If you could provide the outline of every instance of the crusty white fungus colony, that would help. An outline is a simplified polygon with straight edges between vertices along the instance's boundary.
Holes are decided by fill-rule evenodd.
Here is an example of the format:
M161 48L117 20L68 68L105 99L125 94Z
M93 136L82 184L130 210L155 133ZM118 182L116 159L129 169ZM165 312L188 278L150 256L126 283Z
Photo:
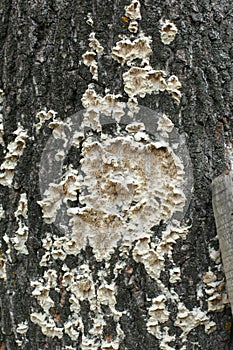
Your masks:
M61 120L53 110L38 112L36 128L37 134L46 122L53 131L41 160L40 182L42 198L38 202L41 207L44 221L48 224L55 224L60 230L59 236L49 231L41 238L44 252L39 265L44 268L44 275L31 281L32 297L36 300L31 311L30 320L39 327L45 336L62 339L66 334L73 344L63 349L76 349L77 341L81 341L81 350L113 349L117 350L125 336L120 323L122 316L129 313L128 309L118 310L117 305L118 292L117 281L122 271L131 274L134 269L126 264L130 254L136 263L142 263L146 272L162 292L152 299L146 295L148 306L145 322L147 332L159 339L159 349L173 350L171 343L176 340L175 327L181 330L182 350L186 349L188 335L196 326L203 325L207 334L216 327L203 307L202 299L205 292L208 296L208 306L210 311L222 309L227 301L221 281L209 270L203 278L203 284L197 286L197 294L200 305L191 311L183 304L175 290L176 283L182 283L181 268L174 263L172 252L178 240L185 240L189 228L180 224L188 204L192 185L192 177L188 169L190 164L183 137L177 134L170 118L138 106L137 96L144 97L149 94L167 91L178 104L181 97L181 83L175 75L168 76L164 70L157 70L150 65L151 38L138 29L141 17L139 0L132 0L125 10L130 36L125 36L115 43L111 53L114 60L122 65L124 90L129 99L123 103L121 94L115 94L107 91L102 95L96 92L94 84L89 85L82 98L84 112L66 121ZM1 167L0 184L11 187L15 168L24 148L27 134L20 126L15 132L15 140L8 145L5 157ZM12 247L20 254L29 254L26 245L28 236L27 217L27 196L22 192L15 215L18 227L11 238L4 236L9 255ZM105 52L93 31L89 37L89 49L82 55L83 62L90 70L94 81L98 81L98 58ZM91 247L95 257L104 266L94 274L89 261L84 259L74 267L69 267L66 258L70 256L78 256L87 245ZM161 37L164 44L170 44L178 30L170 21L164 21L161 28ZM63 321L56 311L52 291L60 294L60 306L64 307L68 294L69 314ZM62 166L71 145L80 153L80 164L76 168L70 164ZM15 331L18 335L17 343L20 348L24 343L29 324L29 319L16 325ZM104 307L116 323L114 336L106 336L104 329L107 323ZM83 301L88 301L90 309L89 318L92 324L87 331L82 314ZM165 268L166 258L170 265L168 286L162 282L161 275ZM0 278L6 279L6 258L0 255ZM153 227L162 221L166 226L159 237L154 237ZM171 305L178 306L172 330L170 316ZM111 281L109 278L110 260L114 253L116 258ZM106 129L107 123L117 125L113 134ZM62 264L59 273L53 267L54 260ZM3 129L0 116L0 143L2 144ZM87 23L93 27L93 19L88 14ZM46 165L61 164L49 171ZM1 208L1 219L5 213ZM211 256L218 254L212 250Z
M15 139L15 140L9 143L7 147L7 151L3 162L0 167L0 183L1 185L11 187L14 176L15 168L17 165L19 159L23 153L26 143L27 136L27 132L19 125L16 131L14 131Z
M147 298L150 305L146 322L147 331L159 340L160 349L173 350L171 343L176 340L176 336L169 327L170 317L169 304L178 305L177 315L172 325L181 329L182 350L186 349L188 334L199 325L203 325L207 334L215 329L215 324L203 308L202 298L205 291L205 284L197 286L197 294L201 305L190 311L183 303L174 288L177 283L182 283L181 268L174 263L172 253L178 239L184 240L190 228L180 224L189 200L192 184L192 177L189 171L190 162L187 153L184 139L176 133L173 123L168 116L157 114L139 106L137 100L137 96L144 97L149 94L167 91L178 103L181 96L179 79L174 75L167 77L166 71L153 69L150 64L151 38L139 31L136 38L124 36L112 49L112 56L119 64L128 68L123 74L123 87L128 96L128 101L123 102L121 94L113 94L108 89L103 96L96 92L94 83L89 85L82 98L84 112L77 115L69 121L66 128L55 114L50 113L49 127L53 127L53 135L47 146L56 149L56 156L49 156L62 163L71 145L80 151L80 163L78 169L68 164L61 172L62 166L51 174L46 174L48 181L41 172L42 199L38 202L41 206L45 222L59 227L63 235L57 236L47 232L42 240L44 252L40 264L44 267L52 265L54 260L63 261L62 273L59 280L55 270L49 269L42 280L32 281L33 293L43 311L34 309L31 315L31 320L40 326L43 333L51 337L61 338L66 333L73 342L81 337L81 349L118 349L125 335L120 325L121 318L129 310L117 311L117 279L123 271L131 271L126 262L131 251L134 262L142 263L148 275L156 282L162 293L153 299ZM91 247L97 261L104 262L105 267L97 272L98 280L96 284L88 260L74 268L69 268L65 263L66 256L79 255L88 245ZM69 292L70 313L66 321L58 324L49 310L55 305L49 293L50 288L63 294ZM83 63L89 67L94 80L98 80L97 57L104 52L94 33L90 34L90 50L83 54ZM139 1L134 0L126 8L125 16L129 19L129 31L136 33L138 29L138 22L141 18ZM115 336L110 338L104 337L105 318L101 307L106 305L116 324ZM85 332L80 303L87 299L90 304L92 328ZM109 283L106 278L109 272L111 258L116 251L118 247L120 255L115 263L114 275ZM169 285L165 285L161 279L161 274L164 270L166 259L170 260ZM162 221L168 225L155 240L151 228ZM106 129L108 123L116 123L116 129L113 134ZM54 147L53 139L60 139L63 150ZM167 33L168 22L161 29ZM172 39L169 32L165 43ZM42 168L47 159L42 157ZM130 30L130 22L136 30ZM175 32L175 27L171 25L171 31ZM47 181L47 188L43 185Z
M25 222L25 219L27 219L27 215L28 209L26 193L22 193L19 202L18 207L15 213L16 220L18 225L18 229L16 230L15 234L11 239L11 241L16 251L21 254L28 254L28 250L25 244L27 242L28 236L28 228Z

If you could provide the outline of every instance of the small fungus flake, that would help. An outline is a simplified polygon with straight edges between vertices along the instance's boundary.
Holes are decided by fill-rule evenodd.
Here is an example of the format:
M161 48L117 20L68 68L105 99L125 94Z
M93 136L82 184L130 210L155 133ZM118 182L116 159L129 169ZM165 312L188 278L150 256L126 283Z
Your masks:
M125 16L131 19L132 20L141 20L140 6L141 6L139 1L137 0L132 0L130 5L125 8Z
M165 45L169 45L174 39L178 31L178 30L174 23L169 20L165 20L165 22L160 22L162 23L161 32L160 30L161 35L161 39L162 41Z

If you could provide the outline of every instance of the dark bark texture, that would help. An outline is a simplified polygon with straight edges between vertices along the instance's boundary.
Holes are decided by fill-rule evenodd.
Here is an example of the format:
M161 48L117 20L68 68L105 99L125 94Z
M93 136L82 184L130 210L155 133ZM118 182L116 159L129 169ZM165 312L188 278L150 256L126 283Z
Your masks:
M54 225L43 222L41 207L36 202L41 199L38 176L40 157L51 131L45 123L38 134L35 130L36 113L46 108L56 111L63 120L82 109L81 99L89 83L94 83L96 92L103 95L107 87L113 93L123 93L122 68L111 56L111 49L119 39L118 34L129 34L126 23L122 18L125 6L129 5L128 0L27 0L0 0L0 87L4 91L3 104L4 146L0 145L0 153L3 162L7 147L15 138L14 132L20 124L28 134L24 151L17 164L12 187L0 186L0 200L5 213L0 222L1 236L13 237L18 227L15 215L21 194L26 192L28 203L28 217L26 222L29 232L26 244L29 254L20 254L12 247L9 260L6 253L9 244L2 238L1 256L5 259L7 279L0 279L1 310L0 349L8 350L23 349L29 350L48 349L93 349L82 344L82 332L77 340L72 340L66 333L61 339L44 336L40 327L31 321L32 309L41 311L36 300L32 295L31 281L43 276L45 269L38 264L44 252L42 240L47 232L59 235ZM138 100L140 104L168 115L180 133L185 133L194 173L194 188L191 202L184 221L185 225L192 225L185 240L178 240L172 252L174 263L181 268L182 280L173 286L181 301L189 311L200 306L200 298L203 311L208 309L207 302L208 296L203 289L203 297L198 297L197 288L210 268L219 280L224 279L224 271L210 258L210 246L218 251L218 243L211 200L211 181L227 169L224 144L232 142L233 119L232 114L232 59L233 55L232 40L232 3L228 0L142 0L140 28L147 35L152 37L152 49L151 64L154 69L166 69L168 76L175 74L181 82L182 97L178 106L166 92L148 95ZM174 325L178 309L168 301L166 305L170 313L170 319L166 323L174 337L167 347L162 347L160 340L147 331L146 325L151 299L156 298L160 293L158 284L147 273L142 263L136 262L130 254L126 265L131 267L130 276L128 271L122 271L114 282L117 287L116 310L127 310L118 323L125 335L119 346L120 350L178 349L227 350L233 349L232 322L231 310L229 304L219 311L209 311L208 316L216 325L216 329L207 335L202 325L192 329L187 336L186 347L182 348L181 329ZM81 63L83 54L88 48L88 38L92 29L105 50L98 60L99 77L98 82L93 80L88 67ZM50 312L52 317L57 320L57 326L62 327L69 314L69 292L64 296L65 300L63 306L59 292L51 289L50 296L55 303ZM88 260L95 277L104 264L97 262L89 246L77 256L69 256L64 262L71 268L78 266ZM161 18L173 21L179 30L175 40L169 45L164 45L160 40L159 23ZM102 312L106 323L101 337L106 340L116 337L116 323L108 307L103 305ZM86 338L93 324L89 301L83 300L80 305ZM28 320L28 331L24 336L16 332L17 325ZM161 276L164 285L169 285L169 259ZM63 262L55 259L51 267L61 276ZM116 251L110 261L109 282L113 279L112 275L118 252ZM88 12L92 16L94 23L92 28L86 23ZM158 227L154 229L158 236L163 227ZM98 349L114 349L104 347Z

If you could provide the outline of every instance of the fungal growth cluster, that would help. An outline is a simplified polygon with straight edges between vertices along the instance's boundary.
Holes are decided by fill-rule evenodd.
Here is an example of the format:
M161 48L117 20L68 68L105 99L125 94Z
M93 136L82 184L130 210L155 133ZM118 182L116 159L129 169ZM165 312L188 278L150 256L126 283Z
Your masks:
M187 349L188 337L194 328L203 325L207 334L216 328L202 302L204 287L197 289L200 306L190 310L186 307L176 289L177 284L182 282L182 269L173 261L173 250L178 241L185 240L190 227L181 224L191 196L193 180L190 160L183 136L178 134L169 117L140 106L136 98L165 91L178 104L181 97L181 83L175 75L167 76L166 72L152 67L150 61L152 39L138 29L141 17L139 0L133 0L125 9L124 21L128 23L129 36L122 36L112 49L111 58L122 67L123 88L128 98L123 100L121 93L115 94L108 90L102 95L95 90L95 84L98 80L98 63L105 50L93 31L89 37L89 48L82 56L83 64L89 68L93 81L87 88L82 97L83 111L63 121L54 110L38 112L35 130L38 134L45 123L53 130L41 158L40 171L41 200L37 201L41 208L44 222L49 225L55 225L60 234L48 229L42 238L42 256L39 267L44 269L44 275L31 280L32 297L34 301L29 320L19 323L15 329L19 337L18 346L23 347L26 341L26 335L31 322L37 325L47 337L70 340L64 349L100 350L119 350L125 338L123 318L131 314L127 306L119 307L120 296L119 279L134 273L134 268L128 264L133 261L133 265L141 264L156 288L157 294L151 298L145 290L145 306L144 329L159 342L159 349L172 350L177 337L177 329L181 336L181 350ZM15 140L8 145L8 151L1 166L0 183L11 187L16 164L24 149L27 134L20 126L15 132ZM28 235L27 220L27 196L22 192L15 215L18 227L11 240L5 235L5 240L8 245L12 244L17 253L28 254L26 243ZM173 23L167 20L161 24L161 39L164 44L170 44L178 31ZM215 288L221 285L209 271L204 278L210 298L208 310L213 311L213 298L217 297ZM0 256L0 278L6 279L5 261ZM93 27L93 19L89 13L86 23ZM70 148L77 158L74 162L69 154ZM59 303L59 310L66 310L62 318L57 308ZM167 284L161 277L167 271ZM106 332L111 322L112 334ZM59 272L54 268L58 262L60 267ZM87 257L91 249L91 258Z
M166 45L168 45L174 40L176 35L178 31L178 30L174 23L169 20L167 20L163 21L165 22L161 21L161 29L160 34L161 32L161 38L162 42Z
M4 158L4 160L0 168L1 172L0 173L0 184L4 186L11 187L14 175L15 169L16 166L20 157L23 153L24 148L25 148L27 136L27 132L19 125L18 129L14 132L15 138L15 140L9 143L7 147L7 152Z
M121 94L114 94L109 91L102 95L95 91L95 85L91 84L84 93L82 99L84 110L68 120L65 125L54 113L37 114L41 120L48 119L49 126L53 128L53 135L48 145L50 150L42 160L42 164L55 159L63 164L70 146L76 148L80 159L78 167L71 164L56 167L56 172L50 174L41 172L42 199L38 202L42 209L44 219L46 223L58 226L63 234L57 237L48 232L42 241L44 252L40 265L44 267L53 265L53 261L63 261L62 273L59 278L54 276L53 283L48 282L47 274L43 280L32 281L33 293L44 312L34 309L31 315L31 321L39 325L43 333L49 336L61 338L63 334L67 334L73 342L81 338L81 349L118 349L125 336L121 324L121 319L129 310L117 310L118 291L117 280L122 273L132 273L127 264L131 253L135 262L143 264L146 272L156 283L161 293L152 299L147 296L147 301L150 305L146 325L147 331L159 340L160 349L174 349L171 345L176 339L176 335L170 327L171 304L179 305L173 325L173 329L178 328L182 331L182 350L186 349L189 333L199 325L203 325L207 334L216 328L206 311L202 310L201 291L197 289L197 293L200 297L200 306L190 310L183 304L180 297L175 290L176 283L182 283L181 268L175 264L172 253L178 239L184 240L189 230L180 223L191 195L192 176L188 171L190 163L183 137L177 133L171 120L167 116L156 113L138 105L137 96L144 97L149 94L167 91L179 104L181 84L175 74L167 78L165 71L153 69L150 64L151 39L138 29L141 18L139 1L134 0L126 7L125 14L131 35L122 37L112 49L112 58L127 69L123 74L123 87L129 99L123 102ZM90 50L83 54L83 63L89 67L94 81L98 79L98 58L105 53L103 48L92 31L89 40ZM61 304L65 303L65 294L69 293L69 303L70 313L67 320L63 323L51 315L54 303L50 296L50 288L60 294ZM87 246L91 246L96 262L105 265L97 273L98 278L92 270L88 259L75 268L66 264L67 256L80 256ZM178 29L168 20L162 24L161 37L164 44L169 44L175 37ZM84 322L82 318L82 304L84 300L89 301L91 326L84 331ZM106 337L105 328L109 317L113 318L115 323L115 336ZM161 278L167 259L171 267L169 271L169 285L164 284ZM159 226L162 222L166 224L159 237L155 237L151 227ZM114 262L113 276L109 282L112 257L118 254L118 260ZM54 156L50 149L56 149ZM108 310L103 313L103 305ZM43 186L47 180L47 188ZM115 129L111 131L113 124Z
M28 236L28 228L26 223L27 219L28 209L26 193L22 193L20 197L20 198L17 211L15 213L16 220L18 225L18 228L16 232L15 231L15 236L11 238L11 242L13 243L14 248L18 253L23 254L28 254L28 250L25 244L27 242Z

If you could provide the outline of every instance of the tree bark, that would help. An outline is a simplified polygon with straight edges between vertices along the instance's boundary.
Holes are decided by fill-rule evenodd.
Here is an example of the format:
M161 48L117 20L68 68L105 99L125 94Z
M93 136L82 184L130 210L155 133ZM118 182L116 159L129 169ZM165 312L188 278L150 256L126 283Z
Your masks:
M0 190L1 201L0 214L1 239L0 276L1 313L0 348L5 350L24 349L28 350L49 349L177 349L228 350L233 348L231 309L226 297L225 275L221 261L212 205L211 181L231 167L226 155L231 154L233 122L232 115L232 17L231 2L227 0L157 0L142 0L140 9L141 17L134 20L125 9L131 2L127 0L84 1L52 0L9 0L0 2L0 74L2 129ZM132 42L142 35L151 38L150 66L155 70L166 72L168 78L175 74L181 83L181 98L179 104L168 90L137 96L139 105L147 107L161 117L164 113L174 125L178 141L184 140L191 160L183 161L185 174L193 173L193 191L188 193L190 203L170 243L168 252L161 257L161 273L156 277L156 270L147 266L148 254L153 254L169 230L170 220L157 220L149 236L131 241L128 248L114 247L109 260L98 258L91 243L73 254L67 254L65 258L52 256L51 250L67 232L61 231L55 223L46 221L43 213L40 176L45 179L44 170L49 173L54 160L48 157L48 169L41 169L42 154L57 126L50 126L52 118L66 129L69 118L83 109L82 99L89 85L99 96L106 96L108 88L111 94L121 94L123 103L128 100L123 76L131 67L120 63L112 56L112 50L121 39L120 34L131 38ZM79 147L71 146L65 162L80 168L80 154L84 166L88 166L83 154L81 142ZM162 21L169 20L178 30L172 42L165 45L161 39ZM81 56L88 51L94 51L98 72L97 81ZM110 138L125 137L125 131L119 136L113 120L104 132ZM101 53L89 46L91 31L104 49ZM46 110L57 111L58 119L51 111L39 126L39 112ZM136 34L129 32L128 25L138 21L139 30ZM81 207L78 197L68 201L71 208ZM40 263L47 251L51 254L47 266ZM132 66L143 67L138 56L131 62ZM68 273L76 273L73 282L68 283ZM46 251L45 239L54 241ZM55 277L45 277L49 270L55 271ZM44 321L35 320L35 313L40 314ZM93 136L99 138L99 131L93 130ZM166 148L157 148L167 156ZM179 144L179 158L183 157Z

